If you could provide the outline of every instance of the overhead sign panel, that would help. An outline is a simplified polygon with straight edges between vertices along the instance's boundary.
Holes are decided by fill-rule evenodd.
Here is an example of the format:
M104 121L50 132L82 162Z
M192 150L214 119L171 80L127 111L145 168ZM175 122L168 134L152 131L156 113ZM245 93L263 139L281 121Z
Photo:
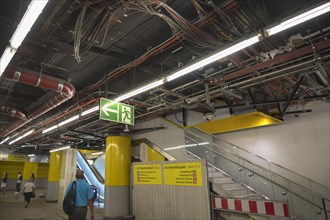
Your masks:
M100 119L105 120L121 123L125 124L134 125L134 106L132 106L118 102L103 98L101 98L100 101L100 113L99 115Z

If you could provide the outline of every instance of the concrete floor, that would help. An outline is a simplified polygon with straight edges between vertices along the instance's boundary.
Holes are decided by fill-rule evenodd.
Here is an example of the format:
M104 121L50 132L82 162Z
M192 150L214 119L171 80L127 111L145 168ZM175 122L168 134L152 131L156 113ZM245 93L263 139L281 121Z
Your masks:
M40 198L43 194L43 190L36 190L36 198L32 198L29 206L25 209L24 197L22 193L15 195L14 191L7 191L4 195L0 194L0 219L3 220L61 220L68 219L68 216L63 212L62 207L62 202L56 203L46 203L44 198ZM95 220L99 220L103 219L103 209L95 205L94 210ZM86 219L90 219L90 213L89 210Z

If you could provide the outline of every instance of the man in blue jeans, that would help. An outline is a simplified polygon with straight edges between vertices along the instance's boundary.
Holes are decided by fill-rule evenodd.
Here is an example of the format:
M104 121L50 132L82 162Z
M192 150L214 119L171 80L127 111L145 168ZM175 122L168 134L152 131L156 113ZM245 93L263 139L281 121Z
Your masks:
M75 213L69 216L69 220L85 220L87 215L87 204L89 205L91 214L91 220L94 220L93 199L93 192L92 188L84 178L84 171L78 169L76 173L76 179L77 177L76 184L76 206ZM70 189L71 188L72 182L71 182L68 187L65 194L66 196Z

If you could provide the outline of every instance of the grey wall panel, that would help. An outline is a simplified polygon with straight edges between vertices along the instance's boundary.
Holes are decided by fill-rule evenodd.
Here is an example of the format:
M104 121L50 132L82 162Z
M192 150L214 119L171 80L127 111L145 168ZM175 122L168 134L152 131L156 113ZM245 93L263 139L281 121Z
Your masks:
M162 172L163 178L163 184L159 185L135 185L132 176L132 204L133 214L137 220L141 219L160 219L164 220L181 219L211 219L210 203L205 162L202 160L202 176L203 182L202 186L176 186L164 185L164 175ZM158 163L134 163L133 166L136 164L153 164L178 163L176 162L160 162ZM181 164L185 162L177 162Z

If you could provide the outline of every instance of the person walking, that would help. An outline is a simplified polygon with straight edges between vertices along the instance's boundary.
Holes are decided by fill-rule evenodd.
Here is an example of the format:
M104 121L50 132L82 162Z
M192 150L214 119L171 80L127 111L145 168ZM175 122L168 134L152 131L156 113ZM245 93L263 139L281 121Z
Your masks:
M23 174L22 176L21 172L19 172L17 177L16 186L16 192L14 193L18 194L20 192L22 180L23 178Z
M25 184L23 190L24 197L25 203L25 208L27 208L30 202L31 196L35 188L34 182L33 184L31 177Z
M78 169L76 173L76 184L75 188L76 194L76 205L74 214L70 215L69 216L69 220L85 220L87 215L87 203L90 208L91 216L91 220L94 220L94 216L93 201L94 203L93 196L93 192L92 188L87 182L84 178L84 171L79 169ZM73 182L71 182L68 187L66 191L65 195L67 195L72 186Z
M6 171L3 175L3 176L1 184L1 190L3 194L4 196L5 194L6 189L7 185L8 178L8 174Z

